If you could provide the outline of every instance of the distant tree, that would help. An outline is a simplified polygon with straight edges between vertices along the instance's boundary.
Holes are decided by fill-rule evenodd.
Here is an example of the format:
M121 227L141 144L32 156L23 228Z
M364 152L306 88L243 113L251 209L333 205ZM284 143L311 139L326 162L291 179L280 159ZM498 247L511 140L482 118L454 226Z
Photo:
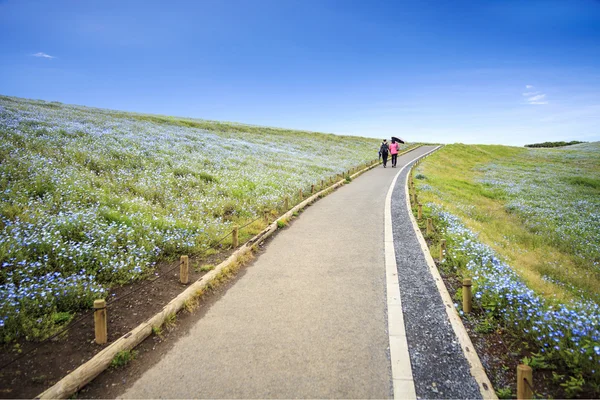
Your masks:
M562 141L558 142L546 142L533 144L529 144L525 145L525 147L536 148L544 148L561 147L578 144L580 143L584 143L586 142L578 141L573 141L569 142Z

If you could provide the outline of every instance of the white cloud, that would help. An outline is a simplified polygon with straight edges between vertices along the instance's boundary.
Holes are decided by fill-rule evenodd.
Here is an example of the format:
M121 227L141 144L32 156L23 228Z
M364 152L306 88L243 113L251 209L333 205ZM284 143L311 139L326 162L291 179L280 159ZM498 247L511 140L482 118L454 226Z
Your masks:
M546 99L546 94L543 93L539 91L526 91L528 92L523 92L522 95L524 98L527 104L535 105L539 105L548 104L548 102ZM528 89L534 89L533 85L526 85L525 87Z
M37 57L52 59L57 58L55 57L42 52L37 52L39 53L32 54L32 56Z
M546 96L545 94L540 94L528 98L527 101L531 102L535 101L539 101L543 100Z

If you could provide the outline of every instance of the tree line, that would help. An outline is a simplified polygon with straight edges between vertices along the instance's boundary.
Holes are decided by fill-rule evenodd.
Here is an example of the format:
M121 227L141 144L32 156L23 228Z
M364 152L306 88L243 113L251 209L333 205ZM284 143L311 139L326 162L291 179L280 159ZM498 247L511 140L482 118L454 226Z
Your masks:
M578 141L572 141L570 142L560 141L558 142L547 142L532 144L526 144L525 147L540 148L545 148L560 147L578 144L580 143L584 143L586 142Z

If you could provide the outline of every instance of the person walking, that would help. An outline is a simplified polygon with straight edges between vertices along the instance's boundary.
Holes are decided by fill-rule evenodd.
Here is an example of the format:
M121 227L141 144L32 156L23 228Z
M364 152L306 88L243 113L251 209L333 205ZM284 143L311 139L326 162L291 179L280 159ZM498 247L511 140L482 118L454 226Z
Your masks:
M379 153L381 158L383 159L383 167L386 168L387 161L389 152L389 149L388 144L386 139L383 139L383 141L380 147Z
M389 147L390 151L391 157L392 168L396 168L397 160L397 156L399 152L399 144L393 139L392 138L392 142Z

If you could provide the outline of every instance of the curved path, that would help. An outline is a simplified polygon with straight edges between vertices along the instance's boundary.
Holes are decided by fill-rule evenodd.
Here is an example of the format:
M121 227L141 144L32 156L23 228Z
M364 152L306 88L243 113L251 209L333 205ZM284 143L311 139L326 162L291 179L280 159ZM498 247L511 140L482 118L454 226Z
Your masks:
M123 394L123 398L391 398L397 381L392 379L388 325L383 223L386 194L399 169L434 147L423 147L398 158L398 169L378 167L307 208L290 229L282 231L268 244L267 249L246 271L243 277L231 287L158 363L149 369ZM411 243L410 255L406 256L401 245L396 247L403 306L409 319L405 337L417 344L409 362L415 372L415 384L406 376L407 387L395 393L414 398L415 393L420 397L480 397L473 379L464 368L458 370L459 377L437 378L443 357L451 362L446 368L457 368L462 352L455 358L456 348L433 345L434 358L424 356L438 331L425 328L412 321L415 308L426 307L428 314L439 314L441 319L447 318L443 309L428 304L434 296L429 290L406 292L418 298L427 297L425 304L409 301L402 290L403 268L412 268L410 262L420 262L415 254L419 247ZM413 228L402 221L394 225L394 235L404 241L403 232ZM392 202L392 213L396 218L403 212L397 202ZM428 389L436 381L438 393ZM406 356L398 362L409 365ZM398 181L396 188L402 187L404 181ZM398 354L392 344L392 355Z

